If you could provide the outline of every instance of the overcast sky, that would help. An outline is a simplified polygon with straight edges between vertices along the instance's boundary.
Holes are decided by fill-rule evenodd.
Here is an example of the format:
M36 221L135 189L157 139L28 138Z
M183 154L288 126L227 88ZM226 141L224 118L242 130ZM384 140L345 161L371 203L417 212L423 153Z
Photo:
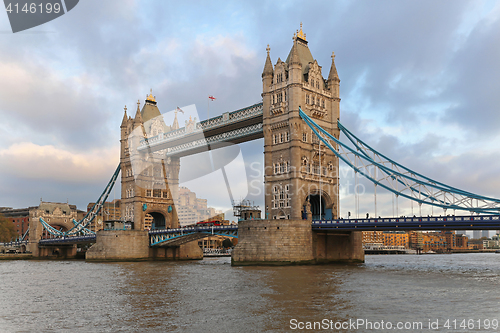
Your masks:
M24 32L12 34L6 12L0 13L0 206L23 207L37 205L40 200L72 203L83 209L99 196L119 161L119 129L125 104L133 115L138 98L142 102L152 88L162 113L194 103L202 119L206 117L208 93L218 98L210 106L211 116L245 107L260 101L262 89L261 75L266 57L266 45L270 45L273 65L280 58L285 60L292 45L292 37L302 21L312 54L327 77L333 50L341 84L341 122L376 149L415 170L453 186L492 197L500 197L500 3L496 1L290 1L206 2L184 1L84 0L62 17ZM263 140L240 145L250 181L263 182L249 166L253 163L262 163ZM367 194L361 201L361 213L373 212L373 196ZM392 215L391 197L387 196L386 204L380 203L378 215ZM341 205L343 216L355 206L352 197L345 197ZM224 204L214 194L208 204L222 209ZM410 204L400 202L400 211L409 214ZM250 194L249 198L262 206L262 196Z

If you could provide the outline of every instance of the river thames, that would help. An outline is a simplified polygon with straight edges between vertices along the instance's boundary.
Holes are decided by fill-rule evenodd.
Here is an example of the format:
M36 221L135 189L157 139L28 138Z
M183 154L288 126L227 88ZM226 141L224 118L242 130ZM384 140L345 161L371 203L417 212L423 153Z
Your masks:
M406 255L367 256L365 265L290 266L286 267L231 267L229 258L216 258L199 261L181 262L88 263L82 261L0 261L0 332L279 332L288 331L397 332L497 332L500 318L500 254L491 254Z

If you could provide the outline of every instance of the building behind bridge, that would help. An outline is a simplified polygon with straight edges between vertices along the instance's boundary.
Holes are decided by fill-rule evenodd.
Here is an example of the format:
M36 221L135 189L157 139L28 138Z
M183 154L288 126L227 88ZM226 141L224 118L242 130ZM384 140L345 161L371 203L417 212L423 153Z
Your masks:
M469 243L467 235L457 234L453 231L428 232L412 231L365 231L363 234L363 245L368 244L379 243L389 247L394 247L403 246L408 249L416 250L420 249L424 252L434 251L435 252L448 252L454 250L465 250L469 249Z
M198 198L195 192L190 191L187 187L179 187L178 194L178 199L176 203L176 207L180 226L191 225L201 221L206 221L211 219L224 220L224 216L223 212L212 207L208 207L207 199ZM222 219L220 216L222 213Z
M29 227L30 223L30 219L34 219L38 221L41 217L45 221L59 230L68 230L74 225L72 220L74 219L78 221L83 218L85 212L77 209L76 205L72 205L68 203L45 202L41 201L39 205L23 208L14 209L9 207L4 207L0 208L0 214L4 215L8 220L12 221L20 238L25 234ZM44 228L39 235L44 238L49 236L47 231Z

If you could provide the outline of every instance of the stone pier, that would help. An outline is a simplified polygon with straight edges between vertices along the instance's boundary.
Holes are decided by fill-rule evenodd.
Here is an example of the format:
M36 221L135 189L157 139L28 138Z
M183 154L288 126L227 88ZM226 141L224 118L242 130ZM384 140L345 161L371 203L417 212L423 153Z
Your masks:
M305 264L339 263L339 262L360 263L364 262L364 254L361 241L361 233L357 232L337 234L316 233L311 230L311 221L305 220L251 220L239 222L238 235L238 244L233 251L232 258L232 265L236 266L247 265L282 265Z
M86 253L86 261L130 261L153 260L180 260L203 259L203 253L197 242L192 242L175 247L168 247L150 248L148 231L134 230L101 230L96 233L96 242Z

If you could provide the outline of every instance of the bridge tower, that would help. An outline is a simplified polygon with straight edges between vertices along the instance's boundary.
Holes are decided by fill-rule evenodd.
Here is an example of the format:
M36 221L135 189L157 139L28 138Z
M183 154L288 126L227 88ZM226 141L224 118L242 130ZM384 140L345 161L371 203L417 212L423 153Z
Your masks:
M138 100L135 118L128 117L126 107L121 127L121 154L120 158L121 168L121 196L122 200L121 215L125 220L134 222L134 229L141 230L153 228L159 229L170 228L175 228L179 226L177 214L174 203L175 196L178 185L178 177L180 165L179 158L165 158L164 152L138 152L137 148L142 140L147 140L160 134L178 128L178 122L176 117L172 126L166 125L158 108L156 100L151 91L147 97L141 111Z
M285 62L279 58L274 66L272 65L269 46L262 76L263 88L263 122L265 173L265 221L246 220L238 223L238 244L232 254L232 265L348 262L364 262L361 232L312 232L311 219L329 219L338 218L338 173L339 159L319 141L299 115L299 107L322 127L336 137L340 137L337 122L339 118L339 79L335 65L333 52L330 70L327 80L322 77L322 69L311 55L306 37L301 29L294 34L292 47Z
M311 54L306 37L301 29L293 35L293 45L284 63L279 57L274 67L267 47L267 57L262 75L263 89L263 118L266 196L265 201L267 219L302 219L307 217L309 206L313 219L327 219L338 218L338 158L322 144L299 116L299 107L332 135L339 137L337 122L339 118L339 79L335 65L333 52L329 76L325 80L322 75L322 68Z

